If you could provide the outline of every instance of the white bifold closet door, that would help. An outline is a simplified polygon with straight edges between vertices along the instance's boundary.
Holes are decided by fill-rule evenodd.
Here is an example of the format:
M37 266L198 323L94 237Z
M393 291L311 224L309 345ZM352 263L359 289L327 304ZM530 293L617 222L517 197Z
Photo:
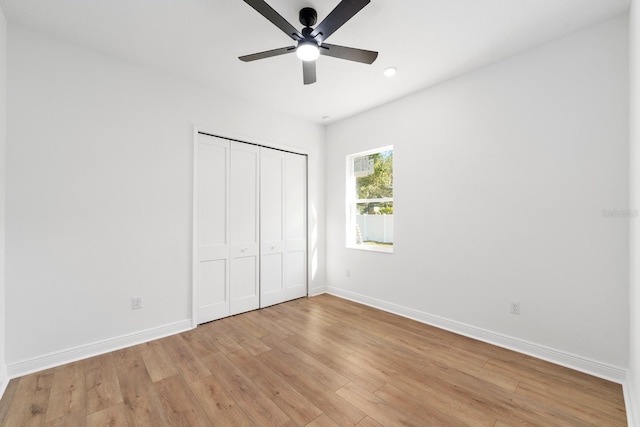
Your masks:
M259 147L231 141L230 162L229 206L230 248L230 315L236 314L256 309L260 307L259 264L259 160L260 152Z
M307 295L306 194L306 156L261 147L260 183L261 252L261 271L260 276L261 308Z
M199 133L196 146L195 196L194 289L197 308L197 323L202 323L278 303L307 295L306 156L238 142Z
M197 145L197 163L196 223L195 244L197 301L197 322L201 323L259 308L260 304L259 268L259 163L260 151L259 147L215 137L199 134Z

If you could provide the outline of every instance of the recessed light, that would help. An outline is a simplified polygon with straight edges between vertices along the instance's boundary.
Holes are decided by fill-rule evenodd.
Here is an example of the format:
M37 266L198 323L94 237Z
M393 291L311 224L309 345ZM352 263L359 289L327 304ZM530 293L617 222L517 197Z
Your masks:
M395 67L388 67L383 72L386 77L391 77L395 76L397 72L397 68Z
M325 121L330 120L331 117L327 115L323 116L322 115L322 120Z

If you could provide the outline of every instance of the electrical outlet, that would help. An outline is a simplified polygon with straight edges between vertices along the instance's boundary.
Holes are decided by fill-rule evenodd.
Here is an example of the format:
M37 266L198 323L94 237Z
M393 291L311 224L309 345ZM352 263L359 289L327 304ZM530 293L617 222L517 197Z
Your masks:
M510 301L510 313L513 314L519 315L520 313L520 304L521 303L512 301L511 303Z
M346 277L350 277L350 269L346 269Z
M142 297L135 297L133 298L132 299L132 309L134 310L138 309L142 309Z

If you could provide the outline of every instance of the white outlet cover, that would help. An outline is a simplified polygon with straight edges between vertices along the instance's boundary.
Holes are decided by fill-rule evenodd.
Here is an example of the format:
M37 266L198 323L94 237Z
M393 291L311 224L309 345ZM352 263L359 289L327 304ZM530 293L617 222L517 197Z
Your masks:
M511 303L510 301L510 307L509 307L511 315L512 314L514 314L519 315L520 313L520 304L521 303L512 301Z

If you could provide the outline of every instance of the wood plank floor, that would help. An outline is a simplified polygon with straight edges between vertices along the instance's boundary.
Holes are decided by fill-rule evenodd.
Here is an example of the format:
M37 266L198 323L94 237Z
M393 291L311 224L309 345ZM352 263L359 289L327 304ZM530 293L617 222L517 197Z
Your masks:
M450 333L381 311L327 295L303 299L205 324L188 332L51 369L12 380L0 403L0 426L349 426L511 426L528 425L551 426L626 426L626 418L621 386L552 364Z

